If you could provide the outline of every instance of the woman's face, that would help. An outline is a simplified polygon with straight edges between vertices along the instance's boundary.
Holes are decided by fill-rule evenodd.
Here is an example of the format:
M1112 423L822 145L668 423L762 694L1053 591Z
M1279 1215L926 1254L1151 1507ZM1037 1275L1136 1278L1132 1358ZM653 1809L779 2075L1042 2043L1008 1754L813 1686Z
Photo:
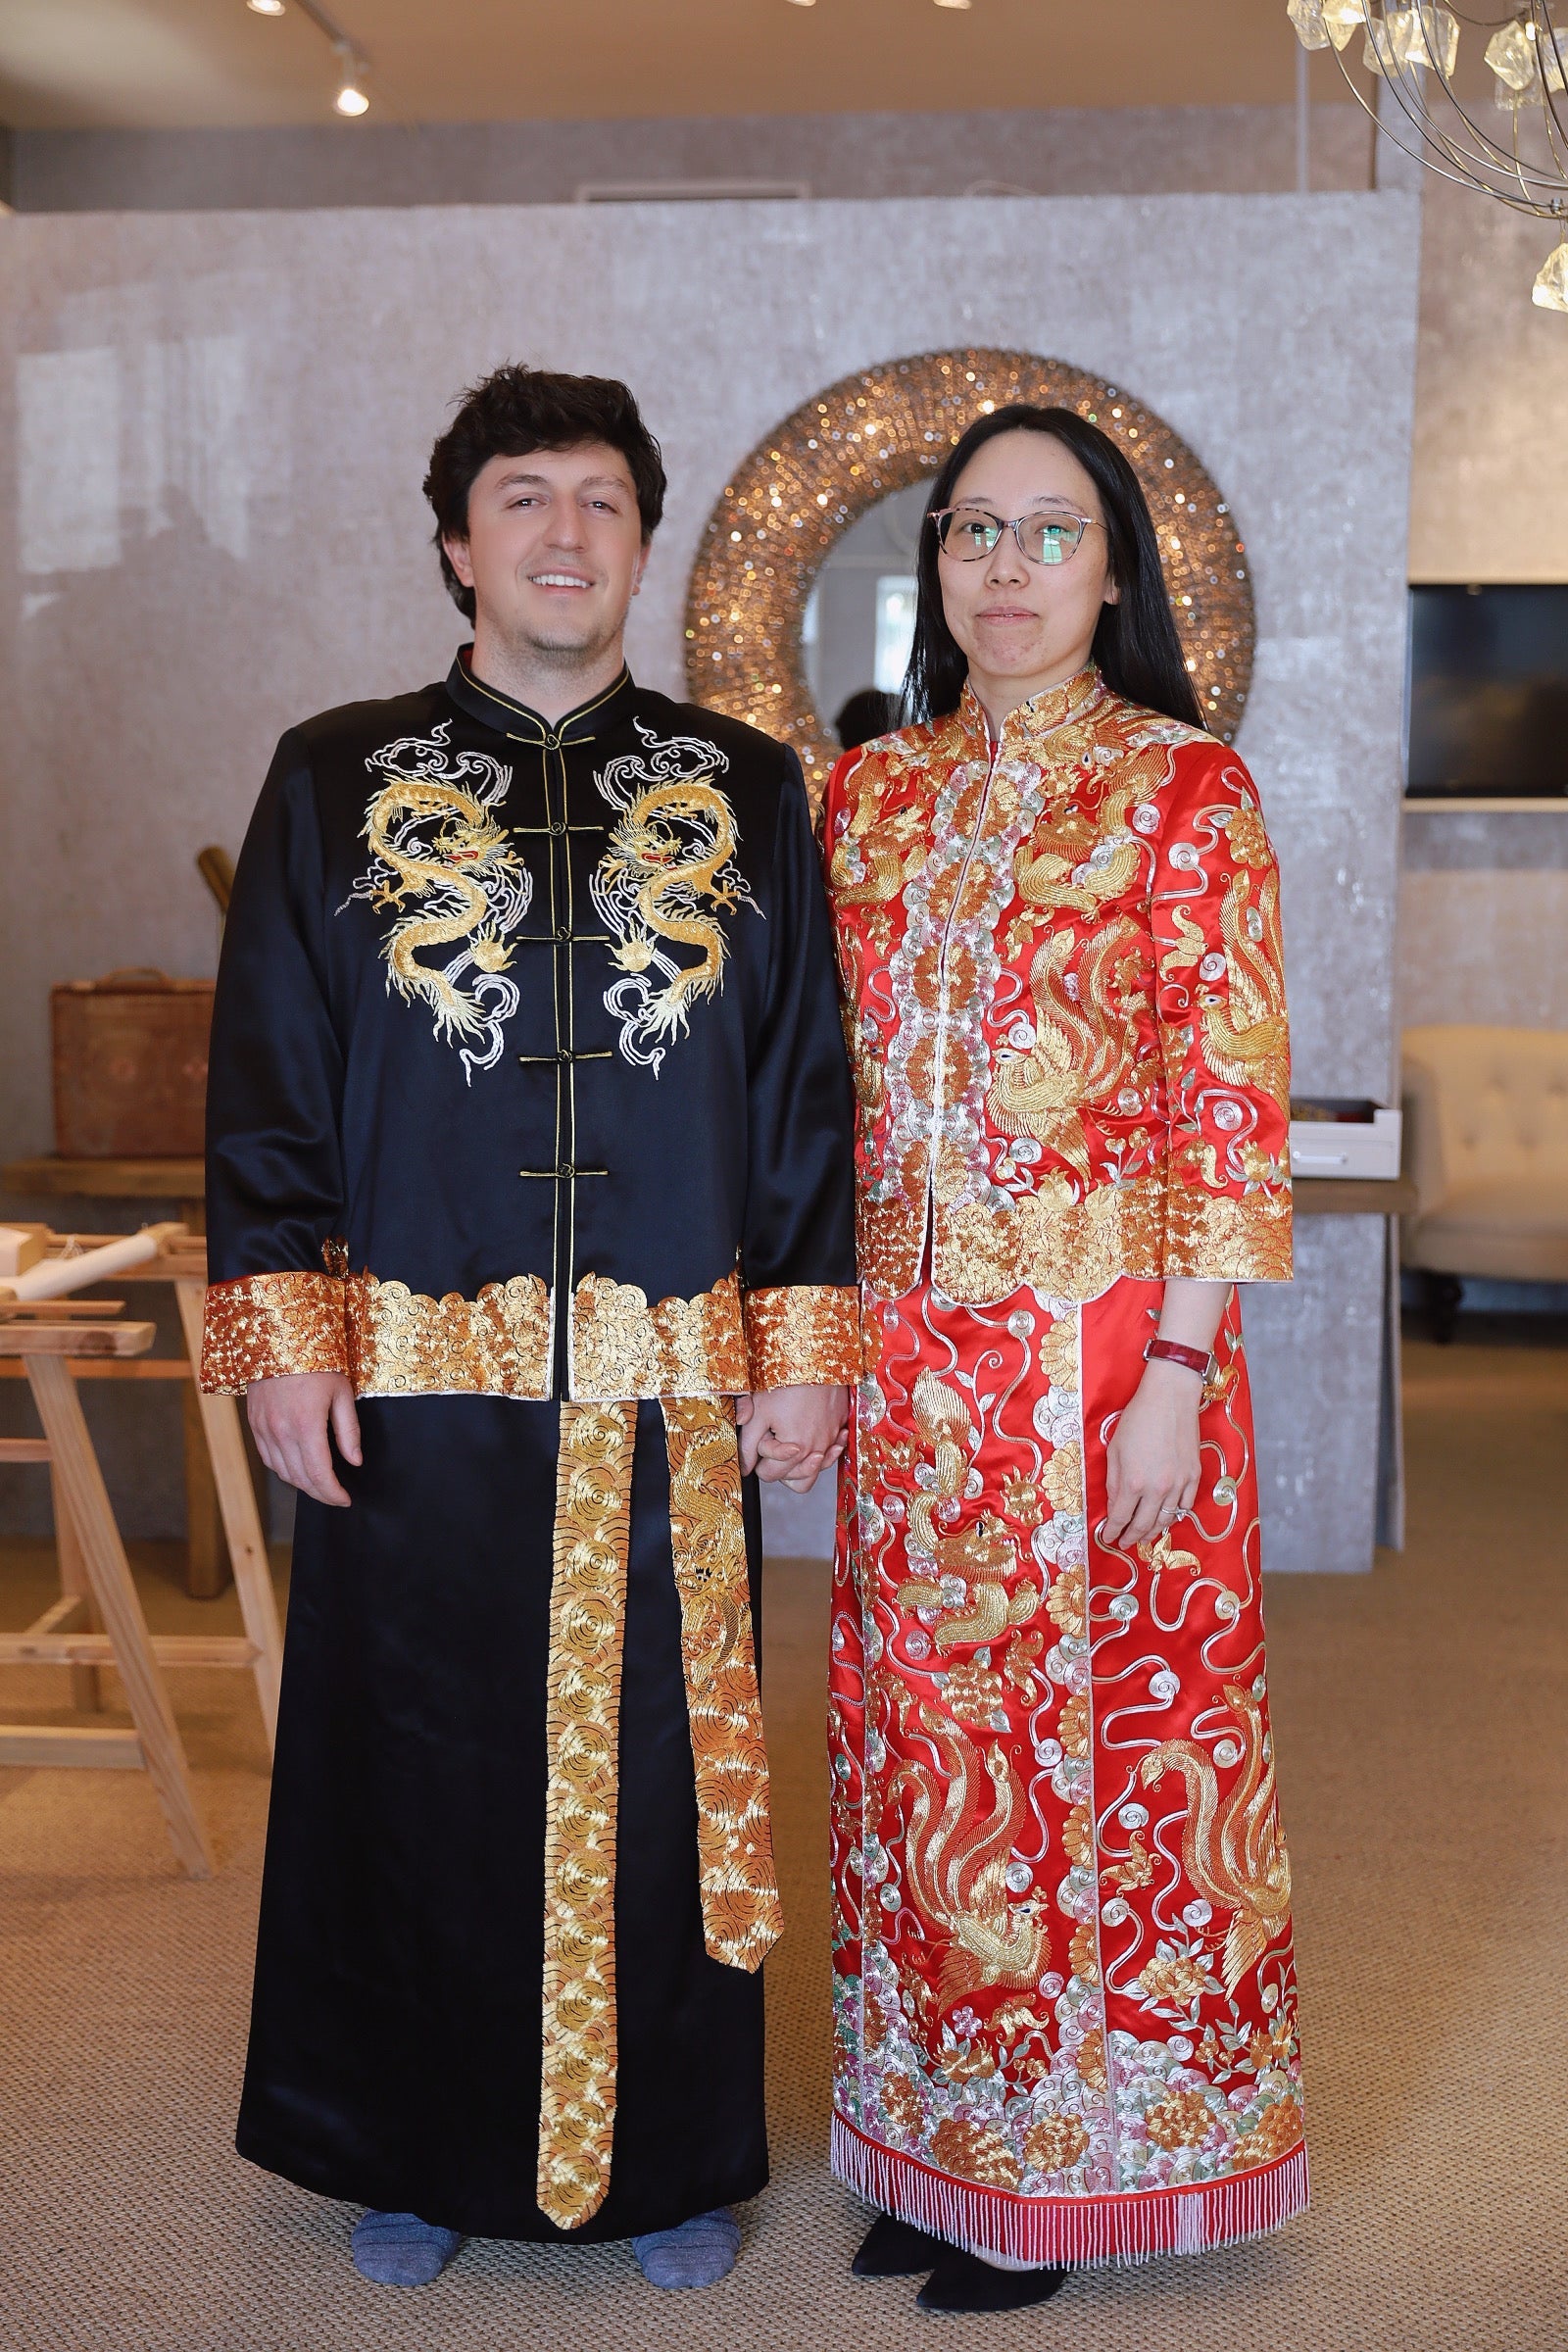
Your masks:
M1092 518L1076 550L1065 563L1037 563L1021 554L1014 532L1004 529L991 555L964 562L956 553L961 526L938 558L947 625L968 660L975 692L995 720L1034 694L1065 681L1087 664L1102 606L1116 600L1100 499L1088 472L1060 440L1041 432L1019 429L999 434L976 453L957 478L950 503L956 509L978 509L1003 521L1056 511Z

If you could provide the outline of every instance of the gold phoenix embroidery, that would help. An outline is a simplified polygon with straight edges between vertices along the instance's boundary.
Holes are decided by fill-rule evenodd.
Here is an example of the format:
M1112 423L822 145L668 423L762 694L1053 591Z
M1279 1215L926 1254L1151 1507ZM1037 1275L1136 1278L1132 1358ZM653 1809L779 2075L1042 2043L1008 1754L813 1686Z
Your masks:
M754 1972L783 1930L768 1811L768 1782L756 1665L735 1426L728 1406L711 1400L664 1398L663 1407L670 1475L670 1510L675 1580L681 1603L683 1654L698 1808L699 1862L706 1947L714 1960Z
M511 783L511 769L488 755L448 750L449 721L439 723L428 739L403 738L371 754L366 764L387 779L371 797L362 836L371 845L372 864L349 894L378 908L401 908L408 898L419 902L418 909L401 915L382 945L389 982L406 1002L424 1001L433 1011L435 1037L458 1041L466 1075L494 1066L503 1052L503 1025L520 1003L507 943L532 901L532 881L493 810ZM420 951L456 947L461 951L439 967L419 961Z
M250 1381L305 1372L348 1370L343 1282L331 1273L286 1272L233 1279L209 1286L206 1291L200 1385L207 1394L241 1393Z
M564 2230L578 2227L597 2211L609 2189L617 2063L613 1921L617 1789L618 1712L636 1403L562 1407L548 1669L543 2053L537 2189L540 2208Z
M637 721L645 752L615 759L595 778L602 796L620 811L590 885L594 905L614 941L611 958L626 976L604 993L606 1005L621 1024L620 1050L629 1062L658 1074L667 1047L687 1030L689 1004L718 991L729 945L716 914L755 902L733 858L738 839L733 806L710 779L730 764L713 744L690 736L662 741ZM674 945L698 950L698 961L683 966L666 950Z
M1272 1754L1257 1699L1244 1687L1225 1685L1224 1698L1243 1726L1238 1777L1222 1802L1215 1764L1207 1749L1189 1740L1168 1740L1145 1754L1139 1776L1147 1788L1170 1770L1179 1773L1187 1788L1189 1807L1183 1831L1183 1866L1189 1879L1210 1902L1232 1913L1223 1952L1223 1981L1230 1994L1289 1921L1292 1886L1290 1865L1278 1814ZM1237 1761L1237 1742L1231 1741L1231 1761Z
M484 1285L472 1302L454 1293L437 1299L365 1272L346 1281L349 1366L357 1396L478 1393L533 1399L548 1396L550 1385L551 1300L547 1285L535 1275Z

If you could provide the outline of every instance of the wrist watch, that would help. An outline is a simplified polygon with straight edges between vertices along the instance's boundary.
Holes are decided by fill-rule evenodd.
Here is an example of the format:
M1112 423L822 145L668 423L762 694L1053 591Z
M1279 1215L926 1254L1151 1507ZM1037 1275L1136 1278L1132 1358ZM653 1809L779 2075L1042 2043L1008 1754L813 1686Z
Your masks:
M1169 1361L1200 1374L1205 1389L1212 1387L1219 1374L1218 1360L1213 1352L1207 1352L1155 1336L1148 1342L1145 1351L1146 1360Z

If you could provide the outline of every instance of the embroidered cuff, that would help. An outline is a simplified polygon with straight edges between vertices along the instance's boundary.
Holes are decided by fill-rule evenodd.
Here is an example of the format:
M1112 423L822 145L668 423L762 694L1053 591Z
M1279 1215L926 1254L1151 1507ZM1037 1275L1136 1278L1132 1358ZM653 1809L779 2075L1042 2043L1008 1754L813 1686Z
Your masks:
M858 1290L851 1286L799 1285L749 1292L743 1302L752 1391L757 1392L797 1385L857 1384L861 1374L861 1359Z
M286 1272L234 1279L210 1285L206 1293L200 1385L204 1393L241 1393L250 1381L297 1373L349 1371L343 1282L339 1276L307 1272Z
M1161 1273L1167 1278L1214 1279L1227 1281L1289 1280L1292 1274L1292 1200L1289 1186L1240 1197L1200 1195L1173 1180L1169 1198Z

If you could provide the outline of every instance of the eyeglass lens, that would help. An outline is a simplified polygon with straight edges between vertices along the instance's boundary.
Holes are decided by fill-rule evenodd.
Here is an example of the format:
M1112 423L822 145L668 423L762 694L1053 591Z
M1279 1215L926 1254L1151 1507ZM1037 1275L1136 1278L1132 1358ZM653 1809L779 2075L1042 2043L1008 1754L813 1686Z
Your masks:
M976 509L944 514L937 524L942 549L958 561L977 561L993 553L1004 530L1011 526L1023 555L1036 564L1057 565L1072 557L1083 537L1084 524L1076 515L1051 513L1030 514L1011 524Z

